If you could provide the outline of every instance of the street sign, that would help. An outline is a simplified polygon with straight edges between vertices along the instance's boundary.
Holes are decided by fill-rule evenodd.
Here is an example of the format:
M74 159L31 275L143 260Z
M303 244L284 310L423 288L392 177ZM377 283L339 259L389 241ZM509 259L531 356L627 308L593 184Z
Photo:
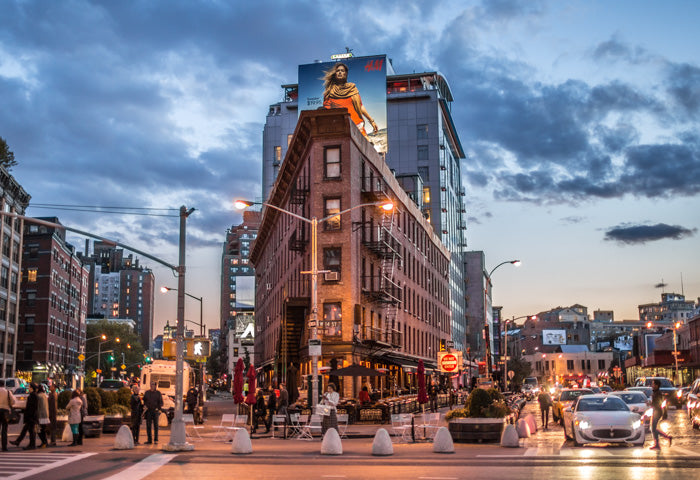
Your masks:
M508 378L511 379L514 377L515 373L513 370L509 370L507 376L508 374Z
M110 369L111 371L115 371L118 369L115 367L111 367Z
M126 365L124 364L122 364L121 367L122 370L125 370L126 369Z
M96 371L96 373L100 374L103 372L101 371L103 370L99 369L94 370Z
M78 356L78 360L82 362L83 361L85 360L85 355L82 354L82 353Z
M458 358L458 354L461 354L461 352L456 353L444 352L438 352L438 365L441 372L452 373L457 372L461 366L462 361Z
M309 339L309 355L312 356L320 356L322 355L322 351L321 340L319 339Z

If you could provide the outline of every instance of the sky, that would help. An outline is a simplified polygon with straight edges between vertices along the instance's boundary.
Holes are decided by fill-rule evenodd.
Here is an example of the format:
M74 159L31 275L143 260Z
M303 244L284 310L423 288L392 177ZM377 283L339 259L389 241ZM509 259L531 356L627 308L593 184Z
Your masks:
M281 84L296 83L297 67L351 49L356 56L388 54L397 73L439 71L448 79L454 98L451 112L467 156L462 162L470 250L484 250L488 270L505 260L520 259L522 266L503 265L493 275L493 298L508 319L573 304L613 311L617 320L638 318L637 305L659 301L661 292L683 292L689 300L700 297L700 42L697 26L700 4L692 0L648 1L373 1L355 0L351 8L334 1L59 1L6 0L0 8L0 136L6 140L18 163L10 172L32 197L28 216L57 216L63 224L116 240L176 264L180 205L197 209L187 220L187 293L203 298L205 323L211 328L219 327L220 261L226 230L242 220L231 199L260 197L262 132L269 105L282 100ZM156 294L156 331L176 316L175 294ZM141 258L141 263L154 268L157 286L177 287L176 279L168 269ZM199 302L187 299L186 317L198 322ZM129 211L141 214L108 213L104 207L175 209ZM84 238L70 234L69 241L83 251ZM55 205L97 206L85 210Z

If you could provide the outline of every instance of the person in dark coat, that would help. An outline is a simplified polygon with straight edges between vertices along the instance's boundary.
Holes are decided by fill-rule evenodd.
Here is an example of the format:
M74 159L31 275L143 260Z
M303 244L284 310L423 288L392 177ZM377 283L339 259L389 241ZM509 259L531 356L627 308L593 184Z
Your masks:
M289 394L286 388L285 383L280 383L280 393L277 404L277 414L286 416L289 405Z
M29 434L29 444L22 449L29 450L36 449L36 427L38 423L38 400L37 391L38 387L34 382L29 385L30 391L26 403L24 414L24 422L23 427L17 439L9 442L18 447L28 432Z
M50 439L50 446L56 446L57 414L57 400L58 396L56 392L56 386L53 382L49 387L48 400L49 419Z
M130 398L131 414L131 427L134 444L139 444L140 429L144 408L142 400L139 394L139 387L135 384L132 388L132 394Z
M429 403L429 407L432 413L436 413L438 410L438 386L435 380L436 379L432 379L428 389Z
M195 412L197 405L199 393L198 389L194 385L187 391L186 398L187 412L193 414L195 417Z
M252 434L256 433L259 420L264 424L266 424L265 418L266 414L266 407L262 389L258 389L256 393L256 402L254 405L254 409L252 427Z
M160 411L163 405L162 393L157 390L157 383L152 381L150 390L146 391L143 398L143 402L146 409L145 416L146 420L147 438L146 444L158 443L158 423Z
M553 403L551 397L543 387L541 392L538 396L538 401L541 413L541 418L543 430L548 430L549 410Z
M672 443L673 437L658 429L658 424L663 417L665 405L664 404L665 401L662 393L660 390L661 382L655 378L652 382L652 407L653 411L651 423L651 429L654 441L654 443L650 449L655 450L660 450L659 440L659 436L666 438L669 442L670 447Z
M274 388L270 388L269 392L270 391L268 399L267 406L268 414L266 424L266 433L269 433L272 425L273 417L277 411L277 396Z

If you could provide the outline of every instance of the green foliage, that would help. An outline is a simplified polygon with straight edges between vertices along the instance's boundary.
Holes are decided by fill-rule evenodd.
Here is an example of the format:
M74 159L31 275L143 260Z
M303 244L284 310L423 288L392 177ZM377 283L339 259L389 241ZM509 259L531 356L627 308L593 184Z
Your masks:
M508 361L508 369L514 371L514 376L510 382L512 391L513 386L519 386L523 384L524 379L531 376L531 372L532 368L529 362L526 361L521 358L515 358Z
M86 338L91 339L86 342L86 371L96 370L98 363L97 351L101 352L100 366L103 372L108 371L113 366L118 368L122 362L122 353L124 353L124 362L127 366L127 373L141 374L137 365L144 363L144 349L140 341L140 337L133 332L127 325L110 323L106 320L102 320L95 323L88 324L86 330ZM107 337L105 342L100 337L103 333ZM115 359L111 362L108 358L111 354ZM115 338L121 339L118 343Z
M72 391L70 390L64 390L58 394L57 400L57 404L59 409L65 409L70 400L72 395Z
M10 149L4 138L0 137L0 165L4 168L9 172L13 166L17 166L17 162L14 157L14 153Z
M491 388L487 390L487 392L491 400L491 402L504 401L504 397L502 394L498 389L495 388Z
M116 392L111 391L102 389L97 387L97 392L99 393L101 401L101 408L105 409L109 408L116 403Z
M116 393L116 404L124 406L130 409L130 400L132 392L128 387L124 387L119 389Z
M462 418L469 417L469 412L467 408L461 408L459 409L450 410L450 411L446 413L445 418L447 422L451 419L456 418Z
M480 388L476 388L470 394L465 403L465 407L468 411L470 417L482 417L482 411L486 409L490 405L492 401L491 397L487 391Z
M101 410L102 406L101 396L97 388L93 387L86 387L84 391L88 401L88 415L99 415Z
M493 388L486 390L478 388L472 391L465 403L465 408L451 411L446 415L446 419L453 418L464 417L503 418L512 412L505 403L503 395L497 389Z
M103 409L103 413L106 415L113 415L130 416L130 408L120 404L114 404L110 406Z

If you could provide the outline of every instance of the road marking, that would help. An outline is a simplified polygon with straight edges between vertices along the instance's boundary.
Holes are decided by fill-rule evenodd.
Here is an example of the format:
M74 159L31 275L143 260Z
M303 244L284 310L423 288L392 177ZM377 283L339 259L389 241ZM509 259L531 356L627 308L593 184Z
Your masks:
M698 456L698 452L692 451L684 448L678 447L674 447L673 446L672 451L677 451L683 453L684 455L691 456Z
M537 456L539 448L528 448L524 454L523 456L529 457L530 456Z
M418 477L419 480L458 480L458 477Z
M176 457L176 455L170 454L154 454L147 457L135 465L124 470L112 476L106 478L103 480L120 480L124 479L133 480L139 480L149 475L157 470L162 466L169 462Z
M39 455L29 454L31 455L23 454L23 462L22 471L4 478L8 480L16 480L21 479L41 473L88 457L96 454L96 452L87 453L67 456L60 454L43 454ZM61 459L54 462L44 464L32 469L27 470L26 467L28 460L36 462L41 461L50 461L57 458ZM3 463L4 463L12 459L3 459ZM5 457L6 453L2 455ZM14 468L18 467L9 467Z
M562 456L573 456L573 450L569 449L562 449L559 451L559 455Z

